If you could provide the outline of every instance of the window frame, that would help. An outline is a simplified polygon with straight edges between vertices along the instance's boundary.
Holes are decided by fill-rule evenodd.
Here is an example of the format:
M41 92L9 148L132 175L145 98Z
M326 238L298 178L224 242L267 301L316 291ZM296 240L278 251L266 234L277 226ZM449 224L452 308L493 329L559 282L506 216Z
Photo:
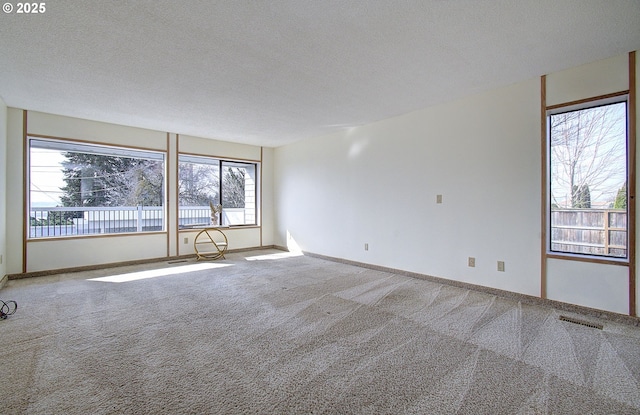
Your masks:
M545 254L547 258L551 258L617 265L628 265L630 261L630 244L631 240L630 233L635 228L631 222L636 220L630 216L631 193L630 186L636 181L632 179L633 170L631 165L632 161L630 125L630 97L629 90L604 96L595 97L573 102L559 104L546 107L544 112L545 124L545 142L546 146L544 166L545 170L545 192L546 196L545 205ZM552 250L552 189L551 185L552 181L551 166L552 159L551 132L551 116L610 105L625 102L625 174L627 190L627 196L626 213L627 217L626 228L626 238L625 257L620 257L602 254L582 253Z
M217 166L219 175L218 186L218 196L219 202L222 206L225 192L223 186L223 173L225 164L231 167L236 167L244 165L249 165L253 166L255 187L253 193L253 203L254 219L253 223L235 224L227 224L223 223L224 217L221 212L217 214L219 226L227 228L260 227L260 209L259 196L261 191L260 170L261 162L257 160L241 159L220 157L218 156L179 152L177 158L177 174L176 187L177 191L176 202L179 211L181 205L179 192L180 168L181 164L187 162L196 164L200 163L206 165ZM179 226L180 216L176 218L178 230L187 230L193 228L189 226Z
M25 159L26 163L25 174L25 214L24 218L25 226L25 241L35 241L58 239L90 238L95 237L132 235L147 235L157 233L166 233L168 228L167 216L168 164L168 155L166 150L155 149L66 138L26 134ZM70 152L117 157L125 157L146 160L161 161L162 182L160 199L162 206L141 206L143 212L149 208L159 208L160 216L152 219L161 225L161 229L143 230L144 226L138 225L136 231L122 231L101 233L97 232L75 233L60 235L50 234L38 236L32 236L32 192L32 148L48 149L63 152ZM94 207L84 207L89 211L100 210L106 206ZM33 146L34 141L41 145ZM59 207L67 210L72 208ZM79 211L83 209L75 209Z

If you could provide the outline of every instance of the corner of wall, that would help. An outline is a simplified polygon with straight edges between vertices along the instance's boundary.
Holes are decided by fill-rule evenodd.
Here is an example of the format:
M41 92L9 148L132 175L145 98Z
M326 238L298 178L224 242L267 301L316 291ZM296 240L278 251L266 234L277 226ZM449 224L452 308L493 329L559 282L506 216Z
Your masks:
M23 272L23 189L24 185L23 178L23 128L25 111L17 108L6 107L3 118L5 135L3 150L5 155L5 162L2 172L6 178L2 185L5 191L0 193L5 195L0 205L4 208L4 228L0 233L4 239L6 256L2 259L6 274L11 274Z
M274 190L274 148L262 148L261 167L261 184L260 188L261 193L260 197L261 203L261 227L262 231L261 242L262 246L269 246L274 244L275 238Z
M2 171L0 175L3 178L0 181L0 289L5 281L4 277L7 273L6 268L6 250L7 230L6 225L7 221L6 214L7 210L6 187L7 186L6 179L8 175L6 171ZM7 107L0 96L0 165L6 170L7 160Z

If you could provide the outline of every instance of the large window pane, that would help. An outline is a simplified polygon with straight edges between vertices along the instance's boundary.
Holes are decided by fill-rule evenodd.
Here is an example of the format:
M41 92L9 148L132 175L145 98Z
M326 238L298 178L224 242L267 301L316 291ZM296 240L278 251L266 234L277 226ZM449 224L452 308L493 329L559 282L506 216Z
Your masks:
M179 155L179 162L179 228L185 228L199 226L206 226L222 224L223 226L242 225L257 225L256 206L256 183L257 163L231 161L199 156ZM212 213L212 207L217 210Z
M215 159L181 155L179 159L178 180L179 228L210 225L212 220L211 206L216 206L220 204L220 161ZM219 214L215 213L216 223L220 223Z
M224 223L231 225L244 225L256 223L256 165L251 163L246 163L230 162L224 161L222 164L223 173L222 194L222 204L224 215Z
M66 141L29 138L29 180L30 184L29 199L29 238L84 235L109 233L160 231L164 229L164 153L107 146L92 145Z
M627 113L626 102L615 103L553 114L549 116L550 164L550 250L554 252L573 253L627 258Z

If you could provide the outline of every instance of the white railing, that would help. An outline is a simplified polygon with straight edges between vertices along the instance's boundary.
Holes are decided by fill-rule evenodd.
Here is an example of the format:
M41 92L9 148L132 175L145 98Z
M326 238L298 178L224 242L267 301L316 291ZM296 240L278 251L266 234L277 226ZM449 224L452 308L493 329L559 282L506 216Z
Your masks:
M138 206L125 206L116 208L108 207L44 207L30 208L29 238L80 235L115 233L140 232L160 231L164 230L164 207Z
M210 214L211 212L209 206L179 206L179 228L187 228L197 226L208 226L211 222ZM249 217L248 213L249 209L241 208L224 208L222 212L222 225L242 225L256 223Z
M30 208L29 238L120 233L161 231L165 229L165 220L164 207L156 206L126 206L122 207L34 207ZM178 225L180 229L198 226L205 226L211 223L209 206L180 206L178 214ZM240 225L247 224L248 215L245 208L225 208L223 212L222 225Z

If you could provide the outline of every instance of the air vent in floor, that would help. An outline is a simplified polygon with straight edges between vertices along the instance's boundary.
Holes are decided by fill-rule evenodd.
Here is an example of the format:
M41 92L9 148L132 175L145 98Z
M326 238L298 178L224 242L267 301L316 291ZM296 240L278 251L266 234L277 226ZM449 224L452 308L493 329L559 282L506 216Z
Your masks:
M603 325L590 322L565 316L561 316L560 315L559 320L569 322L575 324L581 325L602 330L603 329Z

